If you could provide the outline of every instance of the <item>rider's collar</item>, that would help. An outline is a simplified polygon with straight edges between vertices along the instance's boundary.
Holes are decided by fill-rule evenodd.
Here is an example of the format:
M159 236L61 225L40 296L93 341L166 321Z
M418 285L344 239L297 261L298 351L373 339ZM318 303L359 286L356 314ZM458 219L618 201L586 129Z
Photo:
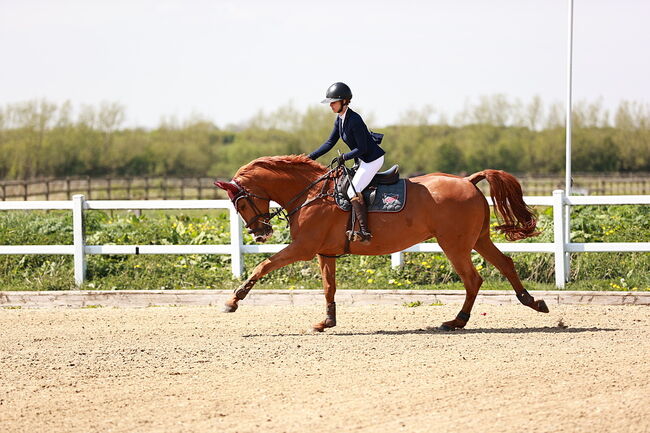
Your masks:
M345 120L346 115L349 109L349 106L342 114L338 114L338 116L341 120L341 125L343 125Z

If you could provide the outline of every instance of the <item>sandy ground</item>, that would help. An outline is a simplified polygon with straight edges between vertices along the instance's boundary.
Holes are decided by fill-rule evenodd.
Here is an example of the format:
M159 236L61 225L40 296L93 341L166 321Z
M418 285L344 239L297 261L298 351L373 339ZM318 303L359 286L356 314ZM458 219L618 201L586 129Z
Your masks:
M311 323L324 318L324 307L253 307L243 304L235 314L222 314L216 307L190 307L0 310L0 432L483 432L650 432L650 308L635 306L555 306L551 314L540 314L521 306L476 305L468 329L447 333L427 328L454 317L459 306L339 306L339 326L323 334L306 333Z

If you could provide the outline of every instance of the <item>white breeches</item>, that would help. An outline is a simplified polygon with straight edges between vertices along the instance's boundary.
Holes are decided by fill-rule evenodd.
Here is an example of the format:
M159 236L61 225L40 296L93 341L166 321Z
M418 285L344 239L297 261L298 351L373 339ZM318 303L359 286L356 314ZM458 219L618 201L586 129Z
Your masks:
M364 188L368 186L374 176L382 167L384 160L384 155L371 162L367 163L363 161L360 161L360 165L355 175L352 180L352 184L358 193L362 192ZM350 186L347 192L349 198L354 197L354 192L352 186Z

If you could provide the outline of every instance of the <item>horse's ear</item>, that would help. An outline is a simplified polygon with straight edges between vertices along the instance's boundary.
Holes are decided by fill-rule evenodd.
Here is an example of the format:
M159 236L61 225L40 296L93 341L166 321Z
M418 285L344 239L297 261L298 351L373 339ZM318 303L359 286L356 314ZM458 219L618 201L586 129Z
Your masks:
M239 192L239 188L234 184L229 182L215 181L214 184L218 187L226 191L231 199Z

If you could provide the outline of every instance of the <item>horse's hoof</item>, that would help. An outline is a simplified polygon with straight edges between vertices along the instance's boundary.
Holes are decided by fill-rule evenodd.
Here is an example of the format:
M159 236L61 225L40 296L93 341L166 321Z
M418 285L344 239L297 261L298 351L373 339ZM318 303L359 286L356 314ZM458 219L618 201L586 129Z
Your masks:
M458 319L454 319L454 320L446 322L445 322L437 329L444 331L452 331L464 328L465 324L467 323Z
M233 305L229 304L225 304L223 309L222 312L227 313L231 313L235 312L238 308L238 305L236 304Z
M329 327L325 321L314 324L312 327L312 331L315 333L319 333L324 332L325 329Z
M545 313L549 313L549 309L547 306L547 305L544 300L540 300L538 301L537 302L537 306L536 310L539 312Z

